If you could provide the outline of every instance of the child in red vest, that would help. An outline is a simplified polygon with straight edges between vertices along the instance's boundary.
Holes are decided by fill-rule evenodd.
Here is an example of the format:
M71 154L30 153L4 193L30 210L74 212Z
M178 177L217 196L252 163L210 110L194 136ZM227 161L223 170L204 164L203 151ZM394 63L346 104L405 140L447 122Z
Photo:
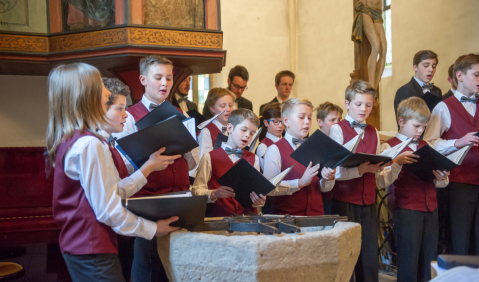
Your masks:
M200 152L200 158L202 158L204 154L208 153L212 151L218 135L220 133L228 136L227 128L228 118L234 107L235 95L230 90L223 88L213 88L208 93L205 103L213 116L225 111L222 115L219 116L204 128L201 131L198 137Z
M433 109L431 120L424 135L424 139L432 143L440 153L447 155L471 143L475 143L464 159L461 165L450 172L450 183L447 189L451 233L452 253L459 255L479 255L479 206L479 137L474 135L479 129L479 115L477 109L477 97L475 93L479 93L479 55L469 54L458 58L455 63L453 74L458 86L454 95L441 102Z
M116 233L129 236L137 236L149 239L155 236L163 236L176 229L168 225L178 217L154 222L136 216L121 206L121 199L140 189L146 182L146 177L153 171L164 169L169 162L180 156L167 157L160 155L161 151L155 152L139 171L129 176L119 154L97 130L101 129L107 135L122 129L121 123L124 122L124 108L120 106L105 117L107 110L110 93L102 84L100 73L95 67L81 63L61 65L52 70L48 80L50 113L47 134L47 147L50 160L55 167L53 198L53 210L54 218L61 227L59 241L62 253L73 281L124 281L119 264Z
M324 168L320 171L323 177L321 180L316 176L321 166L319 164L313 165L311 162L308 167L305 167L289 156L304 142L304 138L308 135L311 124L313 106L309 100L297 98L287 99L282 110L282 120L286 128L286 133L284 137L269 147L266 152L264 159L264 174L266 178L270 179L285 170L294 165L294 167L277 188L268 194L274 214L287 214L301 216L313 216L324 215L323 205L321 191L329 191L334 185L334 170L328 168Z
M267 197L262 195L257 196L254 192L250 195L252 202L252 206L248 207L241 206L234 198L235 194L232 188L220 185L217 180L232 167L241 158L245 159L259 171L260 170L258 157L249 151L242 149L249 144L259 125L259 119L253 112L247 109L242 108L232 111L228 118L227 128L228 136L228 141L222 144L221 148L213 150L208 153L203 155L196 173L195 181L191 189L194 195L208 195L210 204L208 205L207 216L214 217L223 217L228 216L232 213L241 215L250 212L255 212L254 208L263 206Z
M342 117L343 110L338 106L329 102L324 102L318 106L315 110L317 111L316 115L317 123L319 127L322 132L329 136L331 127L341 121ZM331 215L332 198L333 196L334 190L330 190L332 191L322 193L323 205L324 211L326 215Z
M281 119L281 105L279 102L275 102L266 105L263 110L263 120L264 126L263 130L267 130L265 137L263 139L258 146L256 150L256 154L259 158L261 169L264 170L263 161L264 163L264 156L266 152L267 148L282 138L282 134L284 130L284 126Z
M171 61L164 57L158 56L149 56L140 59L140 81L145 88L145 92L141 101L132 106L127 109L128 116L125 123L123 132L114 135L119 138L129 135L142 129L136 127L135 123L145 116L159 105L165 101L169 94L173 84L173 66ZM153 173L147 178L148 182L143 189L133 196L138 197L158 195L173 192L190 190L189 171L195 168L199 160L199 152L197 148L177 159L168 166L165 170ZM156 246L156 239L152 240L145 240L142 238L135 239L135 252L132 270L132 281L155 281L159 279L166 279L166 274L162 268ZM179 107L178 111L186 115ZM123 160L127 163L126 159Z
M381 171L386 164L381 163L374 165L365 162L358 167L348 168L338 167L336 173L336 183L333 189L333 200L331 210L332 214L338 214L342 216L348 216L349 221L360 223L362 236L361 251L354 271L357 281L366 281L371 282L378 281L378 247L375 198L376 200L376 183L375 173ZM379 154L380 148L379 135L374 127L365 123L372 109L376 94L376 90L367 82L360 80L355 80L346 88L345 99L345 106L348 112L345 118L331 127L330 137L338 143L343 145L361 133L365 133L355 152L373 154Z
M377 177L379 187L386 187L394 183L395 208L394 213L394 234L397 256L397 282L422 281L429 281L431 277L431 261L437 259L438 227L438 215L436 195L436 188L444 188L448 183L448 172L432 171L437 179L427 183L411 172L406 165L417 161L417 157L413 153L422 147L430 144L420 138L430 118L430 111L423 99L416 97L410 97L400 103L397 112L400 129L396 136L381 145L381 152L391 148L405 141L409 138L414 138L412 142L405 148L399 156L394 159L392 165L385 168L384 172L389 171L389 174L383 173Z

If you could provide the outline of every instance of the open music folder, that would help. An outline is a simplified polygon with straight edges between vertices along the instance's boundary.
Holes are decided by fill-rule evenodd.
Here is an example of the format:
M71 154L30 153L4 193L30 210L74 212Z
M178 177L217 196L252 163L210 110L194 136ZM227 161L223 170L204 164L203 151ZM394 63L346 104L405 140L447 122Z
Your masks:
M256 132L252 138L252 139L249 144L245 147L245 149L251 152L254 152L255 149L259 139L259 137L261 133L263 128L261 126Z
M294 159L306 167L312 162L314 166L319 163L321 168L317 176L321 177L321 169L325 167L328 167L333 169L339 166L344 167L355 167L365 162L369 162L372 164L376 164L381 162L386 163L392 160L393 158L389 156L368 154L364 153L355 153L356 148L361 140L360 135L356 136L351 142L341 145L319 130L316 130L309 138L290 155Z
M172 105L169 101L165 100L164 102L159 105L153 110L138 121L135 124L137 127L143 130L160 122L168 119L173 116L177 116L180 122L188 118L180 112L176 107Z
M194 119L185 119L182 123L175 115L166 120L117 140L117 148L137 170L148 160L150 155L165 146L164 155L182 155L199 146L196 140L196 135L194 123Z
M217 138L213 147L213 150L216 149L220 148L222 143L226 143L228 139L228 136L225 135L221 133L218 133Z
M223 186L231 187L235 193L235 199L244 207L252 206L252 202L250 196L250 192L254 192L259 196L261 193L264 197L279 186L279 185L291 170L294 166L294 165L285 170L273 178L268 180L247 161L243 157L233 165L234 166L218 179L218 183Z
M473 144L470 144L450 154L445 156L440 153L430 146L426 145L417 150L414 154L419 156L417 163L408 164L403 165L407 166L409 170L423 180L427 182L432 181L436 178L433 173L433 170L450 171L460 165L471 148Z
M201 130L205 127L222 114L227 110L225 110L220 113L207 120L204 121L197 126L198 129Z
M179 220L171 224L171 226L180 227L188 227L203 224L206 210L208 196L192 196L191 191L185 191L181 192L176 192L155 196L132 198L125 199L125 207L136 215L152 221L156 221L169 218L173 216L178 216Z

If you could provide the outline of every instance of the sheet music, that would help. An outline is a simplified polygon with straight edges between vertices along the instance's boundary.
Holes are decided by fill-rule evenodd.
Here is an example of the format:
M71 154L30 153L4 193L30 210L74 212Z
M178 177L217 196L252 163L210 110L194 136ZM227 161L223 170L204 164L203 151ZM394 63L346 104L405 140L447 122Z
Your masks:
M225 110L220 113L209 119L203 122L196 127L200 130L201 130L214 120L219 116L225 112L227 110Z

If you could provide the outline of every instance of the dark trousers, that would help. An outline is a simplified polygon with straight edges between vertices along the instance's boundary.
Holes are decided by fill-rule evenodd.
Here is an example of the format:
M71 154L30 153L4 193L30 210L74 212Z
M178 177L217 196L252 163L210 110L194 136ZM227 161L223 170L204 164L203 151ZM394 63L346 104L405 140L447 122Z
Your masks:
M361 224L361 249L358 261L355 267L354 272L357 282L378 282L378 246L377 229L376 204L368 205L358 205L332 199L332 206L331 210L332 214L337 214L341 216L347 216L349 222L356 222Z
M431 269L430 262L437 259L438 229L438 211L437 209L432 212L426 212L406 209L396 208L394 212L394 231L397 254L397 282L416 282L429 281L431 278Z
M102 254L80 255L74 255L67 253L62 254L73 282L113 282L123 282L125 281L123 277L120 263L117 254Z
M165 282L169 281L167 277L166 273L162 264L157 250L157 242L156 237L151 240L146 239L137 237L134 244L134 256L132 269L131 274L131 278L132 282L159 282L157 281Z
M450 186L443 188L436 188L438 209L437 207L438 215L439 230L438 239L438 243L437 254L445 254L450 253L451 246L449 232L448 233L450 223L449 222L449 218L448 214L449 210L448 203L449 205L448 198L448 191Z
M452 248L452 253L458 255L479 255L479 186L470 184L458 183L450 183L448 188L449 204L450 227Z
M332 200L330 199L323 199L323 207L325 215L331 215L332 213L331 214L332 204Z

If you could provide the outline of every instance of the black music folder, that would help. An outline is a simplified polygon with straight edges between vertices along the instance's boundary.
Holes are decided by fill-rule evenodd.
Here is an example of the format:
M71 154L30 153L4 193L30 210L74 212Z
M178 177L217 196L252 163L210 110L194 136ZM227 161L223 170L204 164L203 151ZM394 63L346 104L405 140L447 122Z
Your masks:
M176 107L172 105L169 101L165 100L164 102L159 105L152 111L146 115L141 119L134 124L138 127L143 130L160 122L168 119L173 116L177 116L181 122L182 121L187 118L187 117L180 112Z
M195 122L195 124L196 132L200 132L202 130L198 128L199 125L207 120L204 116L197 111L198 110L192 109L194 110L190 110L187 112L188 116L194 118Z
M428 91L421 97L426 103L427 106L431 112L432 112L435 107L438 103L442 101L442 99Z
M428 145L426 145L417 150L414 154L420 157L416 163L408 164L403 165L407 166L409 170L423 180L427 182L432 181L436 178L433 173L433 170L450 171L460 165L465 157L472 146L472 144L459 149L455 152L445 156L440 153L433 148Z
M231 169L218 179L218 183L223 186L231 187L235 193L235 199L244 207L252 206L252 202L250 196L250 192L254 192L259 196L261 193L264 197L276 188L291 170L294 166L291 167L282 172L270 180L267 179L248 162L243 158L235 163Z
M376 164L381 162L385 163L391 161L393 158L386 156L361 153L354 153L357 143L361 141L361 135L357 135L356 143L351 146L351 151L336 142L328 136L319 130L316 130L309 138L290 155L294 159L306 167L307 167L311 161L313 165L320 164L320 171L317 173L320 178L322 168L326 167L334 169L339 166L344 167L355 167L365 162L369 162L372 164ZM345 145L351 144L349 142Z
M168 119L149 127L117 140L117 148L130 162L137 169L141 167L149 158L151 154L163 147L165 147L164 155L182 155L199 146L197 142L191 133L177 117L173 116Z
M170 224L172 226L185 228L203 224L206 212L207 202L208 196L192 196L190 191L186 191L182 193L171 193L155 196L135 198L130 198L125 200L125 205L127 209L136 215L147 219L153 221L171 218L173 216L178 216L179 220Z
M218 133L216 141L213 147L213 150L221 147L221 145L223 142L226 143L228 139L228 136L225 135L221 133Z

